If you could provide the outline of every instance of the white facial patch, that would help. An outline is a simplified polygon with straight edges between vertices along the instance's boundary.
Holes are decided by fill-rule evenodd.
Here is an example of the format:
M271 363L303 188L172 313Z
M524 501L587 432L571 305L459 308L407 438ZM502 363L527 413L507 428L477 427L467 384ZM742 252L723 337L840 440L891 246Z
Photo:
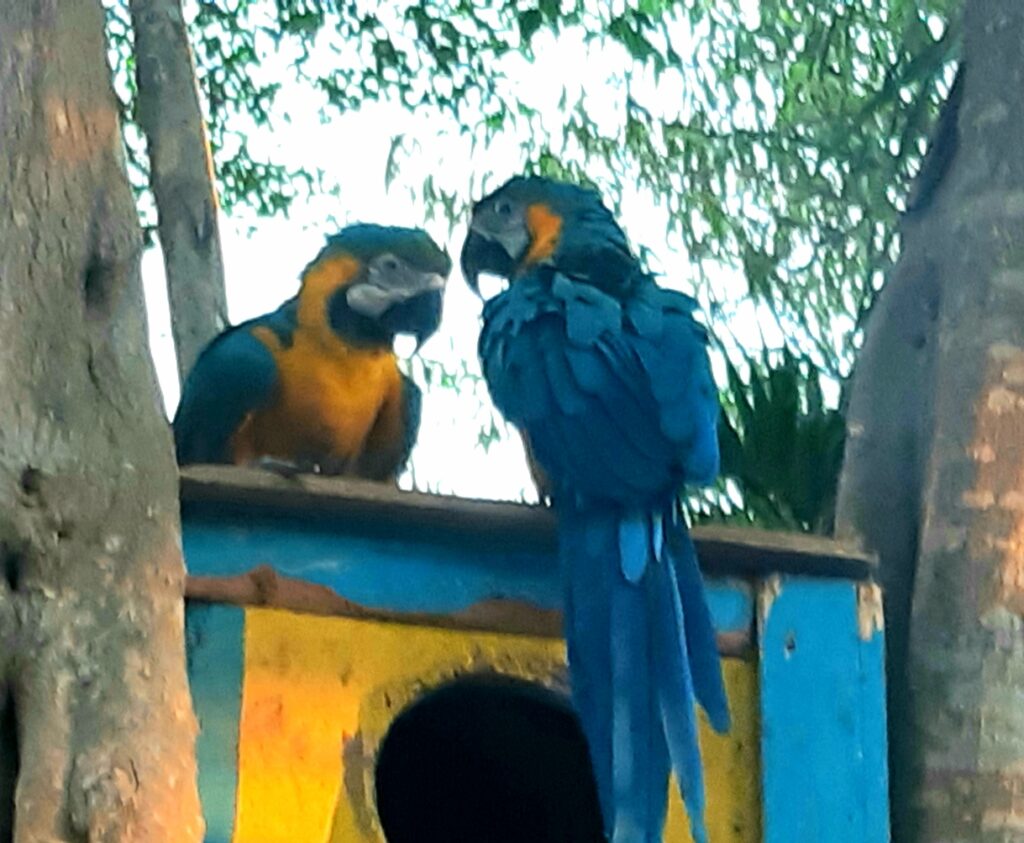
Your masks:
M412 285L404 287L400 286L382 287L370 281L356 284L346 290L346 300L353 310L368 317L377 318L394 305L430 291L443 290L446 285L446 278L442 275L434 273L419 276Z
M362 283L351 286L346 292L346 301L354 311L372 318L379 317L394 304L410 297L413 293L400 289L385 289L370 283Z

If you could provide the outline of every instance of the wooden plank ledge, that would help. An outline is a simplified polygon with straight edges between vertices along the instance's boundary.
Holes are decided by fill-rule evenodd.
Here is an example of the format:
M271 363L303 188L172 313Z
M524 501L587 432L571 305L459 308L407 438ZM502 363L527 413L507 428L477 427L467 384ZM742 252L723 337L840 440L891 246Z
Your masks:
M361 480L304 474L288 477L264 470L226 466L198 465L182 468L180 475L182 508L186 518L192 513L214 511L257 512L278 517L324 518L351 522L398 537L422 538L424 534L446 534L458 540L485 537L554 552L555 545L555 517L546 506L466 499L452 496L403 491L387 484ZM714 575L759 577L779 573L860 579L872 578L876 567L875 558L848 544L808 534L768 531L750 528L702 525L694 528L693 535L704 572Z
M325 586L281 575L268 565L261 565L244 574L226 577L189 575L186 584L186 598L195 601L284 609L301 613L458 630L471 630L554 638L562 638L562 616L560 611L543 608L526 601L500 598L479 601L459 611L448 613L406 612L369 607L347 599ZM751 634L745 631L729 631L718 635L719 652L724 656L743 657L752 652Z

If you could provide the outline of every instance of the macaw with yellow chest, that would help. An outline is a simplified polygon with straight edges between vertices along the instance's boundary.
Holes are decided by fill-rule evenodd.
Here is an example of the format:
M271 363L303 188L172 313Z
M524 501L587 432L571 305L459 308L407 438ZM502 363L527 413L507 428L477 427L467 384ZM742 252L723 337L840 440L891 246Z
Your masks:
M417 434L420 418L420 390L400 371L392 344L397 334L412 334L420 345L437 329L441 318L443 290L452 265L449 256L422 230L357 223L328 238L327 244L302 273L299 293L275 311L225 330L204 349L186 380L173 424L178 463L259 464L393 481L406 462Z
M677 499L684 484L710 484L718 471L717 394L709 366L706 331L694 318L697 303L686 295L659 287L632 255L625 236L595 191L536 177L518 177L476 203L460 263L474 291L482 272L509 278L509 288L486 302L478 348L484 375L496 406L526 437L549 482L559 525L559 555L565 579L564 616L573 700L587 738L608 836L613 843L654 843L662 839L670 770L676 773L696 842L706 843L703 782L695 703L701 704L717 731L728 730L729 714L715 635L694 548Z

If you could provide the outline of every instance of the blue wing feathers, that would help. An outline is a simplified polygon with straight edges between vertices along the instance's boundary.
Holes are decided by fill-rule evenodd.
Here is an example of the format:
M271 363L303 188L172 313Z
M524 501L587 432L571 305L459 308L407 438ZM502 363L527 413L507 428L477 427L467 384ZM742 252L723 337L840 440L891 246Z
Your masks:
M671 494L685 481L705 482L717 468L716 397L704 387L711 383L702 330L678 301L689 303L689 298L669 290L648 298L655 304L672 305L658 322L657 342L628 330L622 306L611 297L558 275L552 285L551 298L537 298L541 280L522 279L487 304L479 349L485 375L495 403L512 423L533 428L561 424L588 441L586 461L551 455L565 466L566 483L578 492L627 498L640 505ZM701 476L688 478L681 469L693 464ZM617 489L606 482L609 476L621 479L627 488ZM587 326L580 336L573 336L573 326L583 322ZM530 429L531 441L543 439L543 431ZM604 457L604 472L594 469Z
M269 327L285 344L291 341L289 303L272 314L231 328L219 335L203 351L186 379L173 423L175 443L179 464L231 462L230 444L232 437L249 413L270 403L277 384L276 364L270 350L250 332L257 326Z
M398 464L404 467L408 460L417 439L422 417L422 392L415 382L404 373L401 373L402 422L403 426L402 453Z
M539 423L530 439L541 461L573 466L574 485L586 489L609 488L609 478L622 485L634 495L642 494L653 473L662 469L659 455L650 446L651 435L649 416L638 414L625 393L622 401L608 401L606 396L596 398L581 389L567 361L565 348L557 344L556 323L543 319L537 322L510 353L504 355L502 368L485 364L484 370L496 404L511 422L533 429L532 423ZM616 417L623 413L634 416L633 424L622 424ZM588 435L580 437L580 424L588 426ZM616 381L605 381L614 388Z
M563 415L576 417L584 415L588 408L588 402L584 393L580 390L579 385L569 365L564 349L555 345L547 345L542 351L547 377L559 410Z
M707 841L703 817L704 795L695 706L699 701L716 729L728 728L728 712L715 636L695 554L684 523L674 518L675 497L683 482L708 482L717 470L717 401L706 353L706 332L693 318L695 301L649 283L625 304L598 289L558 274L538 272L520 279L486 305L479 349L486 379L496 404L511 422L526 429L536 455L553 482L559 516L560 554L566 578L565 624L574 700L589 745L607 828L614 843L654 843L661 840L670 766L677 774L698 843Z

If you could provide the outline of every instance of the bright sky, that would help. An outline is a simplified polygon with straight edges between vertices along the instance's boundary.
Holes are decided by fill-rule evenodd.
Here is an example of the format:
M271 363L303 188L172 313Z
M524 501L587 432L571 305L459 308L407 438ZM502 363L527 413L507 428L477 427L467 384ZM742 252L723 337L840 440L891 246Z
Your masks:
M237 322L272 310L297 290L299 272L340 225L360 221L425 227L456 259L466 230L464 222L449 233L447 220L425 220L423 205L411 196L429 172L440 185L467 191L473 173L493 172L492 187L520 170L520 137L512 131L486 150L474 150L454 122L434 115L413 114L397 106L377 103L325 123L318 116L319 101L298 85L286 82L279 101L287 104L292 119L271 131L255 128L248 141L255 152L271 149L276 159L323 170L342 187L340 198L324 197L293 206L290 218L261 219L242 213L220 219L230 320ZM425 390L423 421L409 476L402 485L472 497L535 499L517 436L512 435L484 450L477 436L496 414L481 383L475 390L466 382L461 393L436 386ZM563 83L569 91L586 90L595 120L615 120L626 96L616 72L624 59L612 48L596 54L579 36L538 34L534 41L536 58L532 64L513 54L503 66L510 84L521 97L525 91L546 121L560 121L557 99ZM481 306L455 270L449 283L441 329L422 349L423 358L440 362L449 371L460 371L465 362L469 372L479 374L475 350ZM677 242L666 237L666 214L648 197L633 191L624 197L621 221L636 245L645 244L654 254L653 268L666 272L662 283L690 290L691 272ZM153 247L143 259L152 349L169 414L177 404L178 389L161 254ZM743 280L723 273L717 294L736 303L729 323L742 326L747 337L772 331L743 297ZM385 169L392 136L403 134L417 143L407 144L398 179L386 190ZM662 103L681 100L680 82L669 75L655 88L652 80L641 80ZM264 62L261 72L289 78L282 61ZM422 389L422 368L413 369ZM768 336L769 344L779 344L781 336ZM477 178L474 199L482 192ZM684 54L685 45L674 44Z

